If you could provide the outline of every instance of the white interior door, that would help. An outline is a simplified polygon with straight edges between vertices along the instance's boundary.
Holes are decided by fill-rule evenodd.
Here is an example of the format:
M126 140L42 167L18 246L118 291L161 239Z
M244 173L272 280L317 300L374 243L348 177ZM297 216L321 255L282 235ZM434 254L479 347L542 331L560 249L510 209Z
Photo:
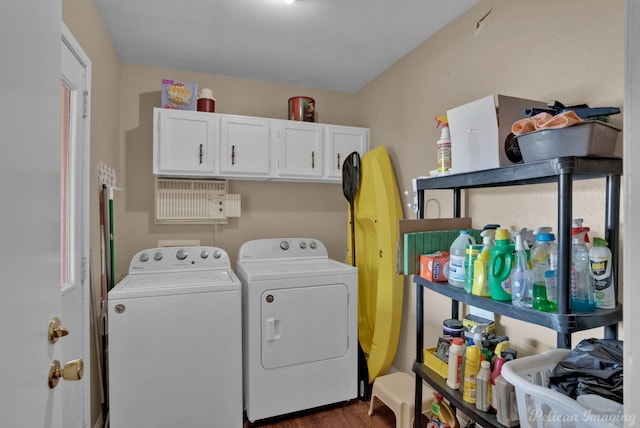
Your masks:
M0 79L5 89L0 109L2 121L0 186L3 208L0 215L4 245L0 253L0 318L3 328L0 363L0 412L3 427L63 428L61 389L49 389L47 378L52 359L62 359L61 340L52 345L47 338L48 325L52 317L61 317L60 254L60 56L61 1L24 0L19 2L0 2L0 56L5 59L0 67Z

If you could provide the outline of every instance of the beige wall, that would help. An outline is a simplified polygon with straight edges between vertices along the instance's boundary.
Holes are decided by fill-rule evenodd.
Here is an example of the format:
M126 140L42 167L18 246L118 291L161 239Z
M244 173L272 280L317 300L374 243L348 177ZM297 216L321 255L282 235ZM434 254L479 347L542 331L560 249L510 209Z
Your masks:
M482 1L395 64L356 94L356 120L371 128L371 146L389 145L401 192L411 189L411 178L426 174L436 167L435 141L440 137L433 118L451 108L491 94L502 94L544 101L557 99L566 104L587 103L593 106L623 106L624 28L624 4L622 0L608 2L576 0L558 2L553 0L531 2L507 0ZM466 207L462 214L473 217L473 227L479 228L488 223L497 223L514 230L526 227L530 229L545 225L556 226L556 186L546 185L466 191ZM574 216L583 217L596 236L604 236L604 183L596 180L575 185ZM556 346L556 338L552 331L498 316L499 331L507 334L524 355ZM398 370L409 371L415 355L415 288L410 278L405 278L404 316L400 342L394 365ZM450 316L448 300L426 290L425 344L435 346L442 320ZM451 192L433 192L425 196L439 198L443 218L452 215ZM493 10L476 35L476 23L493 5ZM426 217L438 217L434 205L430 205ZM622 115L616 115L612 123L621 128ZM582 335L601 336L599 329ZM408 219L414 215L405 209ZM582 336L574 335L575 344ZM621 142L616 150L621 153Z
M248 239L281 236L313 236L326 242L332 258L345 258L347 206L340 185L230 181L230 192L242 194L242 217L219 227L196 225L155 225L153 220L152 131L152 109L160 104L160 79L171 78L192 81L215 90L217 112L280 118L286 118L287 98L298 94L316 98L319 122L371 127L371 147L385 145L389 149L396 172L400 192L411 189L411 179L435 168L435 142L439 135L433 118L453 107L493 93L542 100L557 99L567 104L586 102L593 106L623 106L623 1L576 0L527 2L520 0L482 1L353 95L197 73L121 63L91 0L63 0L63 19L92 61L91 189L91 245L95 266L99 266L99 236L97 162L102 160L116 168L118 187L125 189L116 193L116 278L124 276L134 252L157 245L158 239L199 239L203 245L220 245L235 259L239 246ZM555 188L551 185L510 189L479 190L467 193L465 214L473 217L474 227L496 222L505 227L516 228L556 224ZM577 183L574 210L597 235L603 235L603 183L596 181ZM555 346L555 333L507 318L498 319L499 326L525 354ZM406 278L403 324L395 367L408 373L415 355L415 289L410 278ZM426 291L428 310L425 320L425 344L435 343L442 320L449 317L447 300ZM443 217L451 215L450 192L437 192L428 196L440 199ZM480 31L475 35L476 21L494 6ZM601 331L585 332L584 336L601 335ZM614 118L614 125L621 126L621 115ZM438 216L430 210L427 217Z

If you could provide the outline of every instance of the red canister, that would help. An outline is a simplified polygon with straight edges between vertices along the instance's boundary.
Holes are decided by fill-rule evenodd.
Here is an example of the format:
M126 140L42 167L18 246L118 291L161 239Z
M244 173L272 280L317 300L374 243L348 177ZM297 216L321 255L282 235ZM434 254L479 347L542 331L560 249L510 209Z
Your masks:
M305 121L310 122L315 122L315 100L312 98L304 96L297 96L295 97L291 97L288 101L288 116L289 120Z
M197 103L197 111L208 112L215 112L215 100L212 90L207 88L203 88L200 93Z

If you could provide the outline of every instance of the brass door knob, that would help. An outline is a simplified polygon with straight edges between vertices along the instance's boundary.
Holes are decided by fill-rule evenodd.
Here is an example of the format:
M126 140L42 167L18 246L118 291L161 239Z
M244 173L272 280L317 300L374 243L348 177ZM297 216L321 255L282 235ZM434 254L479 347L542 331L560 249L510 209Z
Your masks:
M51 389L56 387L60 378L69 381L76 381L82 379L84 366L82 359L73 360L65 364L65 365L62 369L58 360L54 360L51 364L49 372L48 381L49 386Z
M62 326L59 318L55 317L50 321L48 335L49 341L54 344L58 339L65 336L69 334L69 330Z

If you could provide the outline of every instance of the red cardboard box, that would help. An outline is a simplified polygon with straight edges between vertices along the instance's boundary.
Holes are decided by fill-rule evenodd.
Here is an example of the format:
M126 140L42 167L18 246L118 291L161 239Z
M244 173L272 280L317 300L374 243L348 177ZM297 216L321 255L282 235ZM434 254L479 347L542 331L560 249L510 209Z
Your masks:
M433 282L444 282L448 281L448 277L449 265L448 267L450 253L447 251L439 251L437 252L420 256L419 276Z

